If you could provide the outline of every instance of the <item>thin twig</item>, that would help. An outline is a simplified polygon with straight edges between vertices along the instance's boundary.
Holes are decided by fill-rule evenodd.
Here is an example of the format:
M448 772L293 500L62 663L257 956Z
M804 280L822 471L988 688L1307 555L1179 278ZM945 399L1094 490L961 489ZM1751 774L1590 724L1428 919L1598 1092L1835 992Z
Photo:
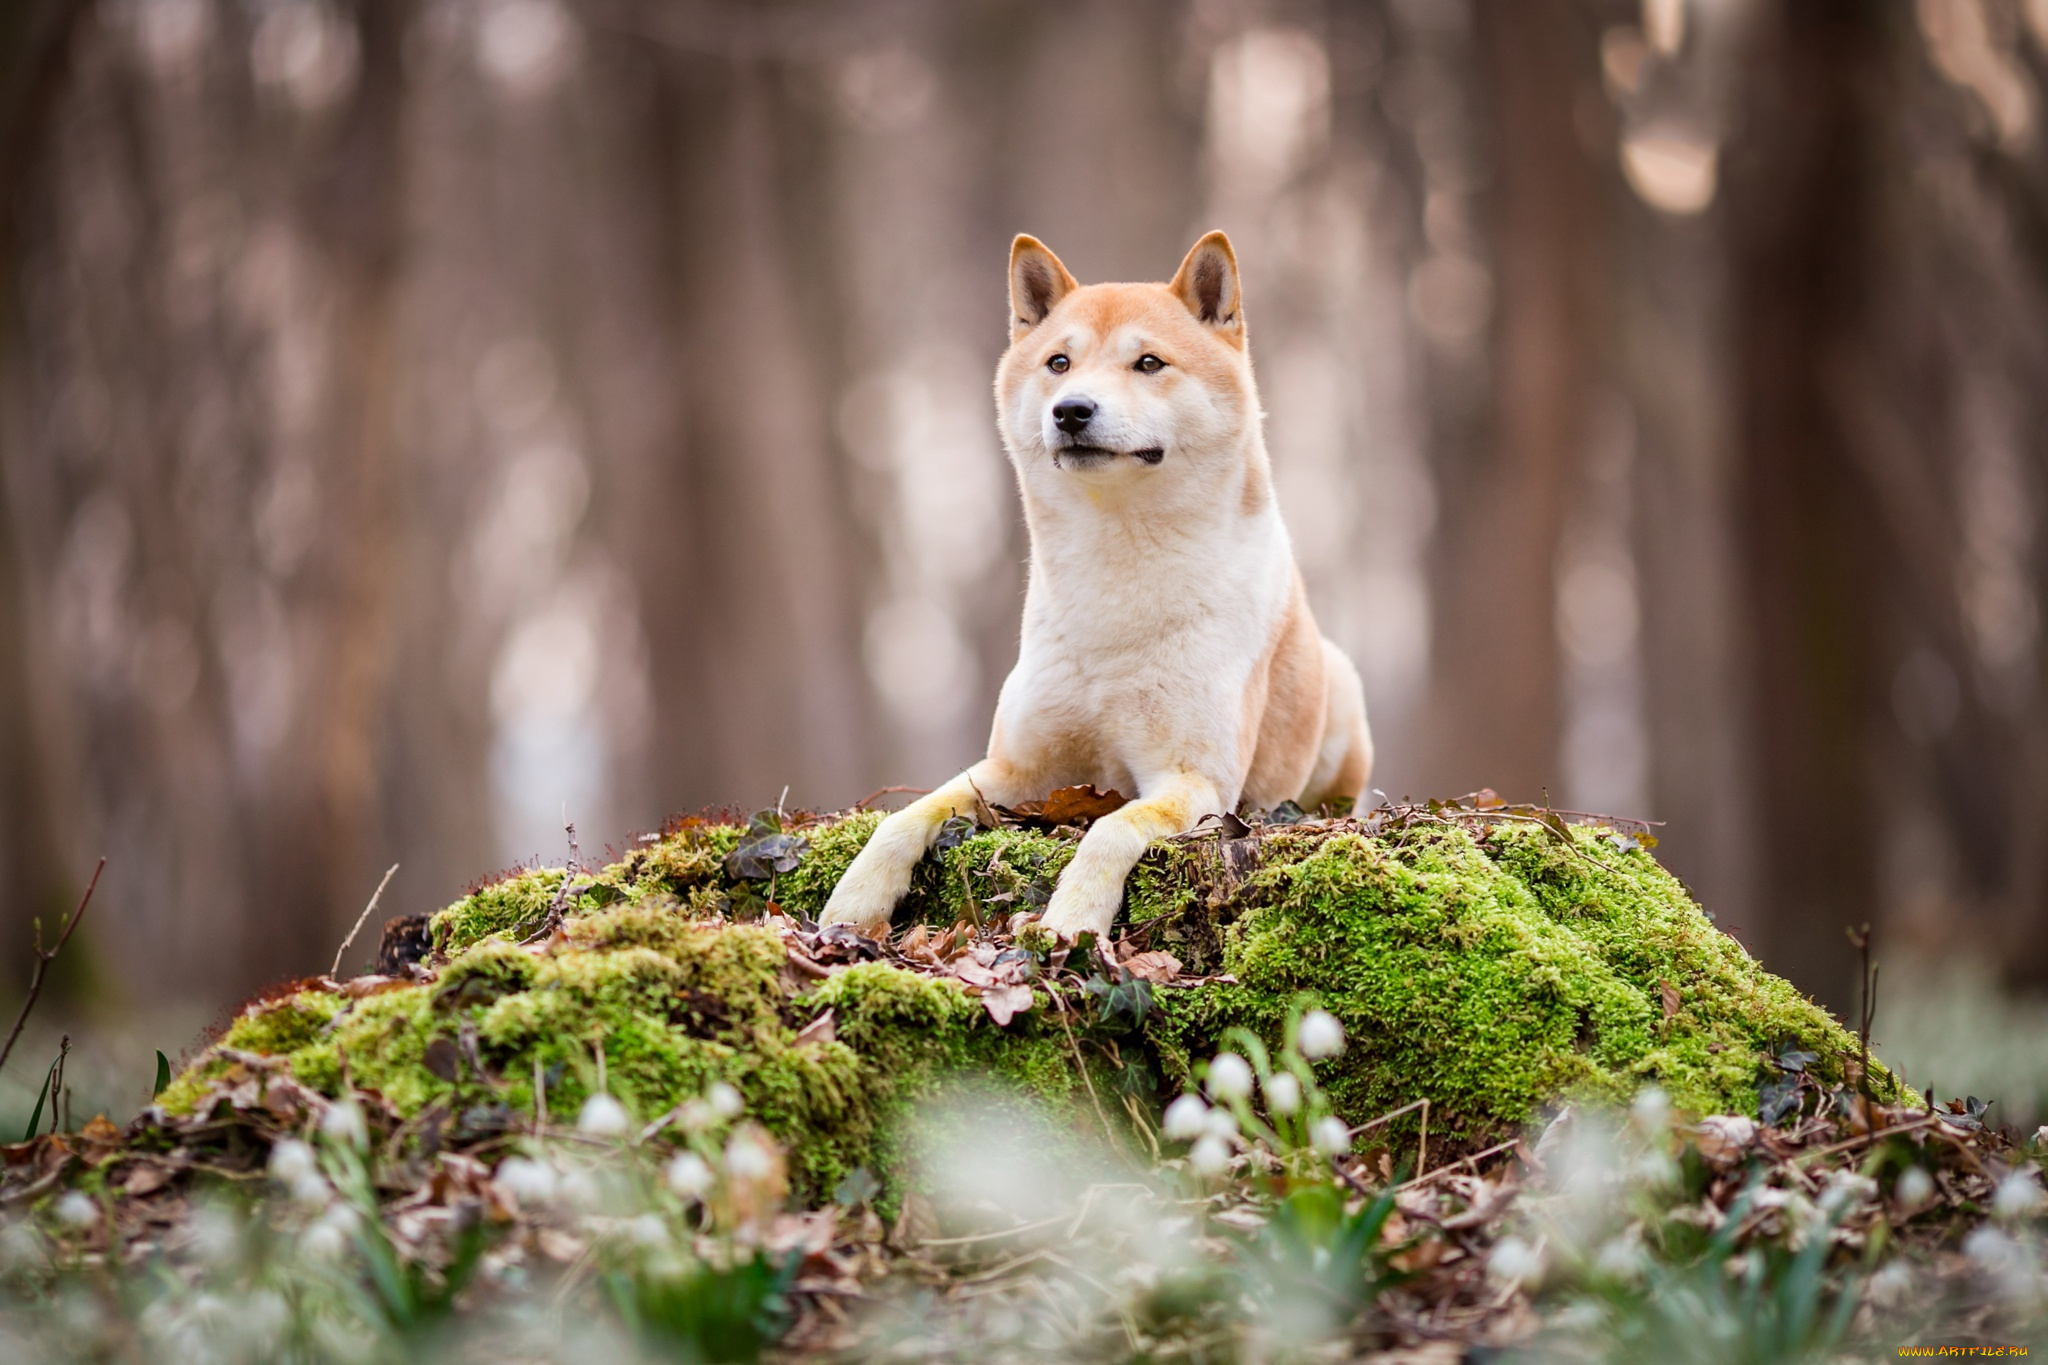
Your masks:
M854 803L853 810L863 810L871 803L886 795L899 794L928 795L932 789L897 785L883 787Z
M1403 1189L1415 1187L1432 1182L1447 1173L1469 1166L1476 1176L1478 1162L1490 1156L1504 1152L1516 1146L1520 1139L1512 1139L1447 1164L1425 1174L1420 1174L1398 1187Z
M1880 1129L1873 1127L1870 1131L1840 1142L1802 1152L1788 1159L1793 1165L1821 1156L1829 1155L1878 1140L1926 1128L1944 1120L1941 1115L1929 1115L1907 1122Z
M330 978L337 978L345 954L376 907L384 890L400 865L394 863L387 871L349 933L338 949L329 974Z
M66 1130L61 1103L61 1096L65 1081L65 1074L71 1043L68 1033L61 1036L59 1054L55 1062L48 1085L48 1098L51 1114L51 1133Z
M1111 1127L1101 1106L1089 1074L1089 1070L1067 1019L1067 1009L1059 992L1055 989L1049 991L1055 1006L1055 1012L1058 1016L1093 1106L1106 1137L1113 1141L1117 1140L1115 1132Z
M28 992L4 1046L0 1046L0 1070L4 1068L29 1015L38 999L48 967L63 950L89 905L106 860L101 857L79 903L65 923L55 945L47 951L42 948L40 921L36 920L35 947L36 962Z

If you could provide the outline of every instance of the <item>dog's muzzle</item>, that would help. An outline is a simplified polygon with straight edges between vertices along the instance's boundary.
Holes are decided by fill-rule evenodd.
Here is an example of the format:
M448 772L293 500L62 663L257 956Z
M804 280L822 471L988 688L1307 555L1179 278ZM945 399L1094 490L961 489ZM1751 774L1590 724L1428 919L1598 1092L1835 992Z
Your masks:
M1160 448L1147 448L1130 451L1121 451L1105 447L1076 443L1068 443L1055 447L1052 452L1055 465L1059 467L1097 468L1123 457L1133 458L1148 466L1155 466L1163 461L1164 451Z

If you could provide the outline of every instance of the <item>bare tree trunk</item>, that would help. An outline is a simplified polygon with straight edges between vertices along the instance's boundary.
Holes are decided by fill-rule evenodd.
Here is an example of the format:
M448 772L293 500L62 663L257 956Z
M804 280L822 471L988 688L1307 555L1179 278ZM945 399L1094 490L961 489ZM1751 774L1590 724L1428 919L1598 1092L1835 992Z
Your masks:
M282 799L259 799L248 809L254 892L251 912L264 922L244 938L242 974L255 981L306 971L343 932L375 885L376 773L388 702L386 688L395 641L401 513L396 501L395 389L397 293L400 281L406 155L403 47L413 8L409 0L363 0L358 11L362 66L342 131L321 179L308 186L303 221L332 264L339 306L322 475L323 516L303 605L323 623L311 683L302 698L291 746L303 767L278 775Z
M1878 886L1867 750L1877 687L1870 584L1878 547L1850 442L1829 399L1831 373L1858 343L1858 299L1868 280L1872 149L1868 144L1882 72L1881 15L1853 0L1778 8L1760 22L1747 102L1747 136L1730 176L1734 305L1750 647L1755 679L1754 765L1759 787L1759 909L1750 928L1764 961L1837 1011L1850 1005L1853 960L1843 927L1872 919Z
M76 872L65 865L65 832L53 794L61 786L48 770L55 757L42 692L51 685L43 651L36 647L29 596L31 580L17 543L8 466L25 457L32 439L23 408L17 348L21 343L20 303L11 284L17 279L21 230L17 206L32 161L43 151L50 117L69 75L71 49L80 24L91 11L90 0L24 0L0 16L0 191L0 279L10 286L0 298L0 465L0 975L0 990L14 990L16 965L27 961L35 918L56 925L75 896ZM52 983L59 992L73 973L61 973Z
M860 572L841 509L847 501L826 403L835 356L818 341L838 335L825 251L830 225L796 196L807 151L803 111L792 106L779 72L766 62L717 65L689 56L664 75L658 118L667 125L673 164L657 168L670 192L679 448L668 469L655 475L659 496L635 512L633 547L646 614L655 709L656 797L671 810L731 799L771 805L786 781L794 801L819 805L856 799L872 729L857 640Z
M1580 9L1561 0L1477 6L1478 47L1493 103L1490 124L1496 190L1495 233L1496 324L1490 442L1480 467L1444 470L1428 777L1432 785L1453 792L1489 785L1511 800L1537 800L1560 789L1561 682L1554 610L1556 567L1567 494L1580 458L1598 346L1595 276L1603 208L1598 178L1574 127L1575 98L1587 79L1595 46Z

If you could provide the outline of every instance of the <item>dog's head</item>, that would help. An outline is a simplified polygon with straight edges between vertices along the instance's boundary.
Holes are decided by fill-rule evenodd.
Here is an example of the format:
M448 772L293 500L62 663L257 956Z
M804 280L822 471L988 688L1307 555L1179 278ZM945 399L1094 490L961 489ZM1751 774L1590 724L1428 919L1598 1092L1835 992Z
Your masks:
M1062 487L1190 490L1244 468L1247 436L1256 435L1259 407L1247 351L1237 263L1226 234L1212 231L1194 245L1170 283L1080 285L1052 252L1030 235L1015 238L1009 267L1013 341L998 367L996 389L1003 440L1028 488L1052 494Z

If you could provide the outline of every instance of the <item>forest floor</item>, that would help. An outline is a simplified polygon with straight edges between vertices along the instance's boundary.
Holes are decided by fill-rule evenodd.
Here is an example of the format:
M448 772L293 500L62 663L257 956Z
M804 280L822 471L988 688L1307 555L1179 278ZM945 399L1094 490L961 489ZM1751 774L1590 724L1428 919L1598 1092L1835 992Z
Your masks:
M1612 1102L1553 1103L1505 1134L1430 1136L1428 1105L1338 1113L1364 1035L1304 1000L1266 1040L1230 1030L1154 1103L1124 1103L1103 1056L1139 1057L1140 1033L1103 1033L1120 1010L1194 986L1174 954L1136 942L1048 951L1024 915L909 929L886 944L826 929L739 884L789 877L800 854L760 829L721 840L722 899L668 907L719 953L773 940L789 1044L821 1067L840 1048L882 1048L846 982L894 972L966 1003L971 1037L1032 1033L1071 1062L1054 1097L1024 1105L969 1083L919 1089L917 1151L875 1145L823 1166L751 1073L696 1070L654 1108L626 1050L597 1046L594 1074L534 1066L527 1106L467 1100L509 1095L519 1065L491 1063L491 1019L569 985L528 978L478 998L479 962L503 977L509 936L537 963L595 961L594 926L648 928L593 875L545 882L534 934L493 930L466 972L434 953L376 976L300 983L295 1009L324 1023L284 1039L280 1001L263 1001L126 1128L100 1118L0 1149L0 1358L11 1360L1006 1360L1762 1361L1896 1358L1911 1348L2048 1349L2048 1129L2029 1138L1988 1124L1982 1102L1877 1092L1877 1069L1782 1045L1763 1056L1762 1114L1688 1111L1655 1084ZM348 1068L324 1079L322 1041L373 1016L403 1021L408 993L455 992L445 1047L413 1045L440 1090L375 1089ZM672 1066L727 1056L732 1044L695 996ZM480 923L512 903L486 887L436 932ZM842 1010L811 1011L831 982Z

